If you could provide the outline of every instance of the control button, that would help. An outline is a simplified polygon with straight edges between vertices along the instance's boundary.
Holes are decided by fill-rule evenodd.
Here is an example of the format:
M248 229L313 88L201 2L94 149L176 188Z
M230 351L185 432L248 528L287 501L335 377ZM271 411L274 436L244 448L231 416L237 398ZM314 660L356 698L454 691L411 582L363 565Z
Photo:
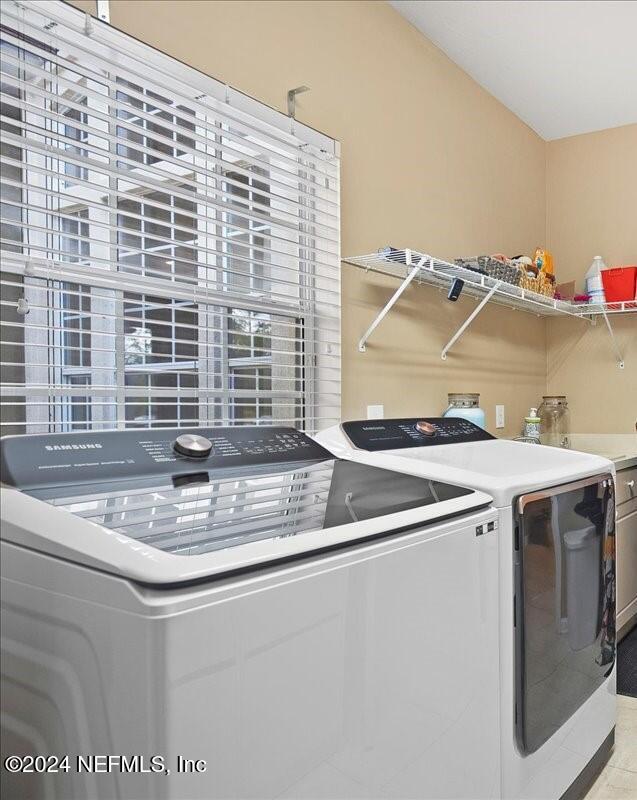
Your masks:
M208 456L212 449L212 443L206 438L202 436L194 434L185 434L177 437L173 444L173 448L176 452L189 457L200 458Z
M436 430L435 426L428 422L424 421L418 421L415 427L418 432L427 436L433 436L436 434Z

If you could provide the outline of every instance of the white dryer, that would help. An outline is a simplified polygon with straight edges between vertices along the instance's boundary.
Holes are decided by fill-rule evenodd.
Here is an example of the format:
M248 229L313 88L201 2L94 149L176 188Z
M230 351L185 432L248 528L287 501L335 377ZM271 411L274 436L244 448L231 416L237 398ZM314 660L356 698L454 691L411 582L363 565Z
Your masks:
M498 509L500 650L501 797L546 800L578 797L607 757L614 740L615 710L615 643L614 468L612 462L600 457L560 449L498 439L463 418L412 418L344 422L319 434L318 441L341 457L410 474L473 487L491 494Z
M2 754L19 756L25 773L2 771L3 797L68 800L260 798L497 798L500 782L498 643L498 581L497 514L486 492L339 458L293 429L240 427L184 431L162 429L9 437L2 440Z

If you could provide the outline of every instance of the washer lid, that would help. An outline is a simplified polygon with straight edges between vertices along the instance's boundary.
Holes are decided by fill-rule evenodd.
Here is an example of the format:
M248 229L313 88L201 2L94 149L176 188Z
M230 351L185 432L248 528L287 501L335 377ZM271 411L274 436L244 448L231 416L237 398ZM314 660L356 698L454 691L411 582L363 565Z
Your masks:
M196 462L165 455L154 458L148 474L128 463L130 477L122 479L112 457L115 443L123 456L134 454L143 432L88 434L74 440L85 445L101 440L99 457L91 447L83 451L62 449L45 450L55 458L74 456L85 460L83 472L93 474L93 480L80 480L76 470L45 470L56 477L49 483L36 471L37 461L28 471L19 445L32 449L37 446L64 447L78 435L14 438L3 443L3 456L9 478L21 473L24 484L7 490L3 507L3 539L147 583L173 584L285 559L422 524L429 524L488 505L490 497L470 489L335 458L303 434L293 431L293 443L267 455L267 445L282 429L245 429L223 431L240 455L242 464L225 467L238 456L195 456ZM280 461L282 452L298 456L300 449L316 457L305 460ZM210 440L219 431L198 433ZM169 441L165 431L152 433ZM95 480L94 471L101 472L103 480Z
M497 506L509 505L517 495L535 489L555 485L595 474L614 472L612 462L600 457L564 449L534 444L504 440L495 440L488 442L475 442L444 447L428 448L426 452L415 450L393 450L383 454L390 457L382 465L394 469L399 468L398 461L416 466L415 474L436 474L440 479L458 481L489 493L493 496ZM414 471L406 466L408 472Z
M614 472L613 464L608 459L571 450L494 438L469 421L452 418L428 418L424 420L436 429L433 435L424 434L417 428L420 418L404 419L359 421L331 427L317 435L317 441L339 456L390 469L472 487L491 495L498 507L510 505L514 497L529 490L558 484L596 474Z

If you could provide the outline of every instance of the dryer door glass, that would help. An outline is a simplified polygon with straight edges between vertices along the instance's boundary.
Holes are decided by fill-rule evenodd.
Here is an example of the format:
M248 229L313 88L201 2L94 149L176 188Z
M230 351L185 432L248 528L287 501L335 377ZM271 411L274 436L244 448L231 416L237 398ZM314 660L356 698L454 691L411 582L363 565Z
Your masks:
M615 658L615 609L614 494L612 475L603 475L517 497L514 507L516 592L515 603L516 674L516 722L518 746L524 754L534 752L556 732L599 686L612 670Z

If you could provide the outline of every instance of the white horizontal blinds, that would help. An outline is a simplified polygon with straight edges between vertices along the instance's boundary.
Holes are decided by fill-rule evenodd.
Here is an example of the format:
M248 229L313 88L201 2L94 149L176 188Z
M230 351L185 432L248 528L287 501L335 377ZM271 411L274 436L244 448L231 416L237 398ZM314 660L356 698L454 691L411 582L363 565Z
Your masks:
M313 431L338 420L340 410L339 165L335 142L93 20L86 29L85 15L58 2L4 3L2 24L2 297L1 302L2 434L65 431L95 428L287 423Z

